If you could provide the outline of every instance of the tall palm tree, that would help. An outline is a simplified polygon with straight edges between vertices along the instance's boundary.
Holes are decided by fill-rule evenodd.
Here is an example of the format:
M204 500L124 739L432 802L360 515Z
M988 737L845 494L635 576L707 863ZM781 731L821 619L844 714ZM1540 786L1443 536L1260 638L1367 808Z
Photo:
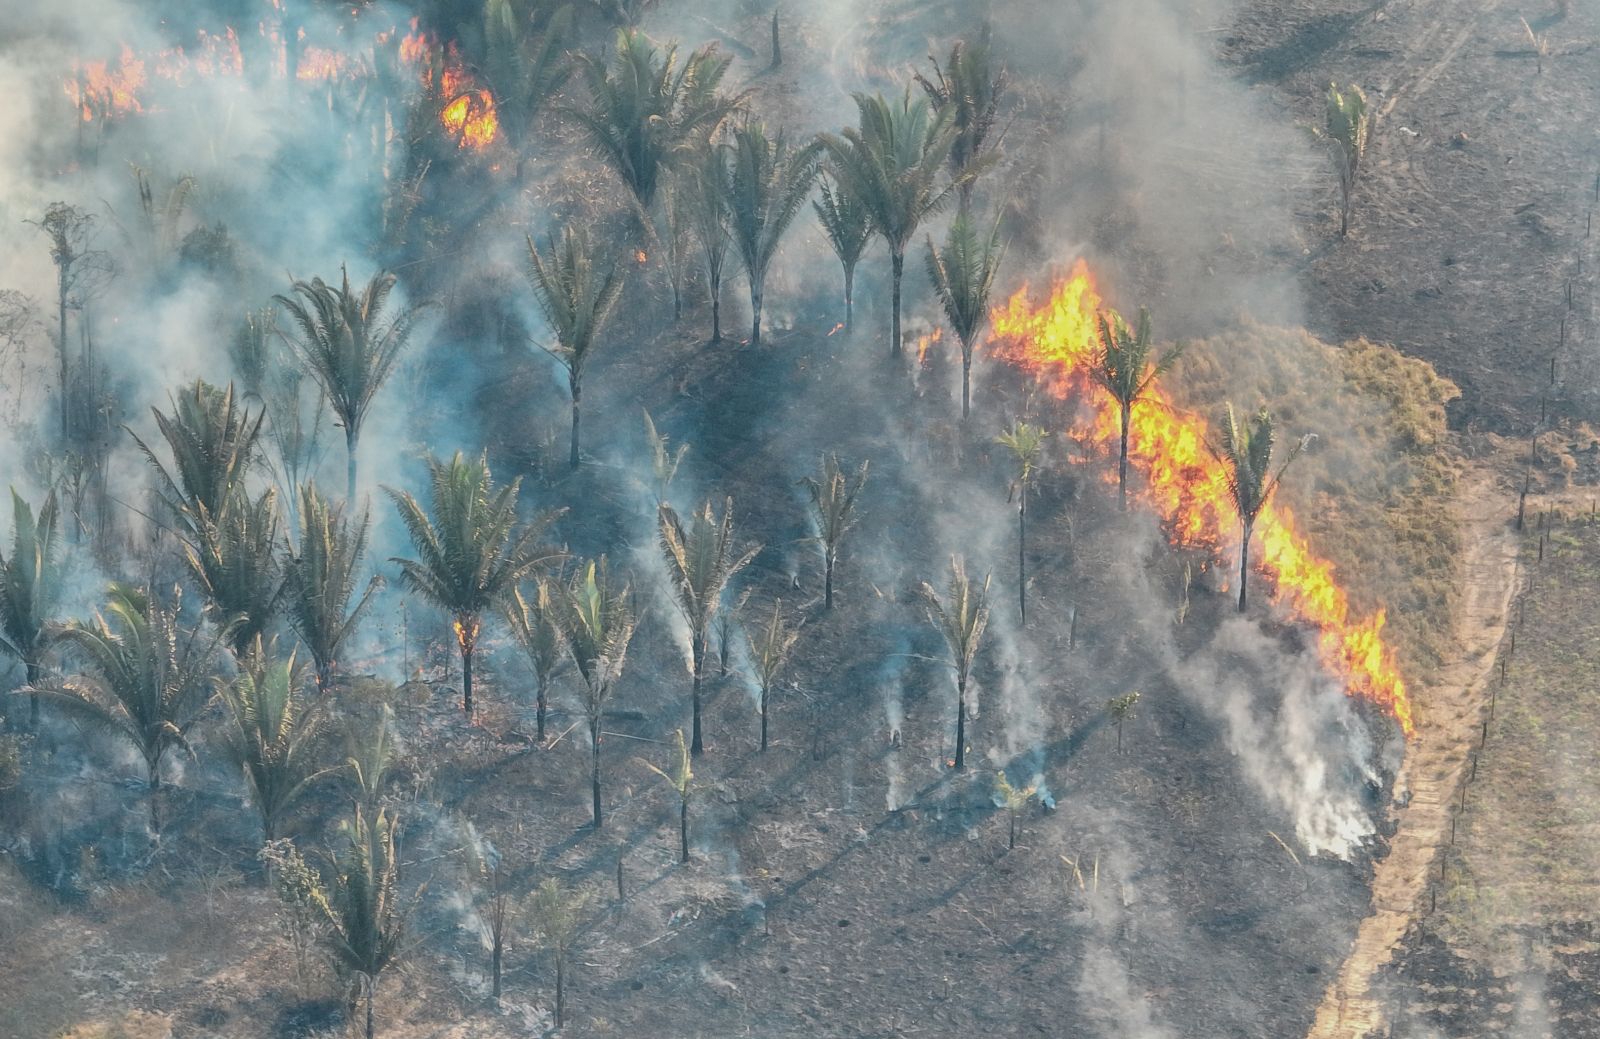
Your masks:
M207 633L180 625L181 594L176 591L173 606L165 607L147 591L123 584L111 585L104 614L98 613L92 623L72 622L57 637L81 655L86 668L81 673L29 687L25 690L85 721L128 740L145 760L152 830L160 831L159 797L162 760L173 747L188 749L187 735L208 701L209 683L219 646L232 634L227 624Z
M829 454L822 459L819 476L802 479L810 495L812 516L816 532L813 538L822 550L825 570L824 610L831 610L833 603L834 576L839 550L845 534L853 527L856 519L856 502L867 478L869 463L864 461L853 477L847 476L841 466L837 455Z
M259 442L264 410L252 414L247 406L237 401L232 383L222 389L200 381L171 395L172 414L151 408L156 425L172 456L172 469L168 469L144 440L130 430L130 434L158 474L158 494L177 523L179 534L193 546L200 542L206 528L216 522L246 474L259 459Z
M701 717L701 685L706 661L708 636L722 606L722 596L730 580L761 550L759 545L740 550L734 547L732 497L728 497L719 522L710 501L692 515L686 527L670 505L663 503L658 507L659 543L667 564L677 607L690 628L692 665L692 755L699 756L704 750Z
M451 615L463 665L463 711L470 719L473 709L473 658L484 613L502 608L522 581L558 560L561 554L540 541L562 510L543 511L527 523L519 524L516 503L521 477L495 490L485 455L469 461L458 451L448 464L430 456L431 518L409 493L388 489L410 538L418 559L394 558L402 584Z
M528 142L538 117L573 72L566 49L573 36L575 16L572 6L562 5L538 28L533 5L521 0L485 0L482 11L485 59L481 70L495 103L496 125L517 156L517 171L520 178L530 156Z
M44 654L50 642L49 629L61 597L64 563L60 550L59 512L54 491L47 494L37 514L12 488L13 533L9 558L0 550L0 648L23 663L26 685L33 688L41 682ZM39 709L37 695L30 697L30 725L37 729Z
M1126 510L1127 469L1130 425L1134 406L1147 399L1148 392L1158 379L1172 368L1184 351L1181 343L1151 361L1151 325L1148 311L1141 307L1135 329L1131 329L1116 311L1109 310L1100 315L1098 322L1099 346L1090 368L1092 376L1118 403L1120 414L1120 443L1118 473L1120 505Z
M514 590L512 602L505 609L507 621L514 638L524 651L534 671L536 686L536 737L541 744L545 738L547 702L550 689L567 655L567 641L559 608L560 587L552 585L551 580L542 577L537 581L535 593L531 599L525 599L520 590Z
M711 303L713 324L711 343L721 343L720 302L722 282L730 240L728 203L731 193L726 145L709 142L696 148L683 174L696 238L701 248L708 295Z
M808 196L816 177L820 145L815 143L792 150L781 130L770 138L761 123L750 123L732 131L732 166L729 180L728 217L733 239L749 284L752 315L751 345L759 345L765 278L782 238Z
M781 600L776 600L771 619L755 634L746 626L745 633L748 649L760 691L759 709L761 718L760 731L760 750L768 749L768 722L771 691L776 685L799 636L799 626L787 620L783 615Z
M988 598L989 576L985 576L980 586L967 576L963 559L952 556L950 584L943 599L927 582L922 585L930 619L945 639L956 675L958 699L954 768L963 770L965 763L966 693L972 667L988 622L989 610Z
M1003 251L999 241L998 221L986 239L980 241L967 212L962 210L948 230L942 251L928 238L927 271L947 318L958 339L962 353L962 417L965 421L970 415L970 374L972 358L987 319L988 303Z
M551 240L548 256L541 256L531 236L527 239L529 258L527 276L539 305L558 345L546 349L567 371L571 401L570 465L575 469L579 465L580 417L582 378L599 333L617 303L622 287L621 266L591 243L587 230L568 226L559 244Z
M872 215L858 198L843 184L829 176L822 181L819 191L819 199L812 204L829 243L842 265L844 279L845 327L848 331L853 326L853 290L855 269L874 233Z
M1289 450L1275 470L1271 467L1276 435L1271 414L1264 406L1245 424L1238 423L1232 404L1227 403L1222 416L1222 443L1220 451L1212 449L1224 466L1229 492L1241 523L1240 572L1238 610L1246 611L1249 546L1255 523L1276 489L1287 468L1312 439L1310 435L1304 436Z
M732 60L716 53L714 44L695 49L680 65L675 43L660 54L639 30L618 30L609 69L602 59L580 56L580 68L591 98L586 108L569 108L566 113L584 132L594 150L628 187L641 227L650 228L648 216L667 171L688 143L709 138L741 101L717 92Z
M949 172L959 183L961 210L969 208L974 178L994 161L994 150L989 140L997 121L999 105L1005 90L1007 79L1004 70L996 67L991 45L991 30L986 24L975 42L956 41L943 67L930 56L934 74L929 78L917 73L915 77L937 112L952 111L955 139L948 155Z
M1027 579L1026 558L1026 503L1033 476L1043 450L1043 442L1049 434L1041 427L1018 421L1011 429L997 438L997 442L1008 448L1013 454L1016 464L1017 476L1012 488L1018 504L1019 528L1018 556L1019 574L1018 580L1019 610L1021 621L1026 624Z
M215 680L218 691L228 710L227 747L232 760L242 773L252 802L261 816L264 844L278 838L283 817L315 781L334 770L317 766L325 719L305 698L306 670L292 651L286 658L276 655L276 646L256 640L233 681Z
M346 505L330 503L311 482L299 487L300 498L298 539L287 544L284 565L284 604L289 623L313 659L318 690L327 693L344 647L357 629L373 594L382 582L381 576L373 575L360 595L356 594L370 526L370 512L364 508L355 518L346 518Z
M268 488L253 500L242 487L234 487L220 515L203 524L195 541L184 545L185 560L214 620L230 626L230 645L236 657L242 657L252 642L267 629L278 609L284 584L277 554L280 518L274 489Z
M315 377L345 432L347 452L347 500L355 500L357 480L357 456L361 428L379 392L392 373L412 333L422 307L407 307L388 320L384 313L397 278L392 272L378 272L359 293L352 290L347 270L341 268L341 285L333 288L319 278L291 283L294 296L274 295L274 300L285 309L299 329L299 339L290 341L307 370Z
M597 831L603 824L600 763L600 727L606 705L623 670L627 651L637 624L631 601L631 589L625 582L619 587L613 583L605 556L581 568L564 591L561 607L567 645L582 680L580 694L591 740L591 780L593 823Z
M898 357L901 352L901 290L905 253L923 220L944 207L955 184L940 184L940 173L955 141L953 110L934 114L925 99L912 100L909 90L896 102L859 93L854 96L859 115L859 127L845 129L842 135L824 134L821 139L832 160L832 175L837 183L860 202L872 216L874 230L885 238L890 250L892 267L892 316L891 355Z

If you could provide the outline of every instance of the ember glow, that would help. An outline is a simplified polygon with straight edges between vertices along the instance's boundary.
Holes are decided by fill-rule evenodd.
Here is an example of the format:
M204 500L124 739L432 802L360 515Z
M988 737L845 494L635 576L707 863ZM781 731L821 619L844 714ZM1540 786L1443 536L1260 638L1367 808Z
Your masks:
M1353 618L1347 596L1334 577L1332 565L1312 552L1288 509L1269 502L1254 527L1260 544L1256 567L1273 585L1273 597L1295 620L1316 628L1321 661L1347 683L1347 691L1381 705L1398 721L1407 737L1414 733L1413 712L1391 650L1383 644L1384 610L1364 620ZM1103 304L1087 266L1081 260L1069 277L1056 279L1046 300L1034 305L1026 284L992 315L995 354L1036 374L1057 397L1073 396L1090 404L1092 415L1074 435L1106 457L1116 454L1120 433L1118 407L1088 375L1097 350L1095 323ZM1212 438L1205 420L1177 409L1158 385L1146 405L1133 409L1129 448L1131 469L1141 478L1129 489L1156 510L1174 543L1225 550L1236 544L1240 523L1229 493L1224 465L1207 450Z

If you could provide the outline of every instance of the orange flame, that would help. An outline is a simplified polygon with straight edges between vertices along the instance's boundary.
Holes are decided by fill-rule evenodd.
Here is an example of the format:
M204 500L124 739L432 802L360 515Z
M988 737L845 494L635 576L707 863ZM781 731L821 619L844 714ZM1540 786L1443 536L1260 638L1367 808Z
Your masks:
M828 337L832 337L839 332L844 329L844 323L839 321L827 334Z
M1273 599L1294 618L1317 629L1320 660L1347 683L1347 691L1376 703L1393 715L1408 738L1414 733L1413 711L1391 649L1383 645L1384 610L1363 621L1353 617L1346 593L1334 578L1332 564L1316 556L1295 526L1290 509L1269 503L1255 524L1261 546L1256 566L1274 585ZM1057 397L1073 396L1092 405L1092 415L1074 435L1104 455L1116 453L1120 434L1120 408L1088 375L1098 349L1096 321L1103 304L1087 266L1080 260L1068 278L1056 278L1049 299L1034 307L1026 284L992 315L995 354L1036 374ZM1174 543L1219 548L1235 544L1240 524L1228 487L1224 465L1210 454L1207 422L1176 409L1158 385L1146 405L1133 409L1129 440L1130 466L1144 479L1135 492L1157 511Z
M499 129L494 98L487 89L479 87L470 73L462 65L451 65L443 70L441 77L441 94L448 100L440 115L441 123L450 135L456 138L459 148L481 150L494 140Z
M923 366L929 349L942 341L942 326L936 326L930 334L920 335L917 342L917 363L919 367Z
M464 649L476 642L480 628L480 624L475 618L471 625L470 629L463 626L459 620L452 622L452 628L459 645Z

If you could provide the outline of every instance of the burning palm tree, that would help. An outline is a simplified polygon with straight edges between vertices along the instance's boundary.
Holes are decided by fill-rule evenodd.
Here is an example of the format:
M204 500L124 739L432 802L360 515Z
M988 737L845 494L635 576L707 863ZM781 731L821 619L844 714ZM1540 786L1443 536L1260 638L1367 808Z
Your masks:
M997 122L999 104L1004 94L1007 80L1004 70L996 67L991 46L991 32L987 24L975 42L956 41L943 67L930 56L933 72L932 78L916 73L915 80L923 89L937 112L952 111L955 137L947 159L951 174L960 185L960 204L963 212L969 207L974 178L994 162L995 148L989 142Z
M26 686L38 686L43 676L43 659L50 641L49 628L60 599L64 565L60 554L59 515L55 492L48 493L37 513L12 489L13 532L10 557L0 551L0 648L23 663ZM39 712L37 695L30 698L30 725L37 729Z
M1117 401L1120 411L1120 445L1118 473L1120 503L1125 510L1130 425L1133 406L1149 398L1148 393L1157 380L1177 362L1183 351L1181 343L1151 362L1151 329L1148 311L1141 307L1136 329L1131 329L1116 311L1107 311L1098 318L1099 348L1093 359L1090 370L1093 378Z
M345 506L331 503L319 493L313 483L300 487L298 544L288 543L284 565L284 598L288 620L314 661L318 690L327 693L344 648L356 630L374 593L383 580L374 574L358 598L356 592L370 525L370 514L365 508L355 519L346 519Z
M227 749L234 763L243 775L250 798L261 817L264 843L277 839L283 817L315 781L334 770L318 767L316 759L322 741L324 717L304 697L306 670L291 651L287 658L275 657L275 646L265 646L258 638L234 681L217 681L218 691L228 710Z
M636 619L631 604L631 590L626 583L617 588L612 582L606 560L603 555L597 563L591 562L582 569L565 591L561 608L568 647L582 679L581 696L591 738L591 780L593 821L596 831L603 825L600 764L600 727L606 705L622 672L628 648L636 627Z
M771 692L776 685L793 649L799 637L799 627L785 619L780 599L774 603L772 618L756 633L745 627L747 645L760 691L759 709L761 718L760 731L760 751L768 749L768 723Z
M690 628L692 665L692 755L704 753L701 719L701 685L706 661L708 636L722 606L723 593L729 581L759 552L760 545L738 551L734 546L731 497L726 499L722 518L719 522L709 501L693 515L687 528L670 505L661 504L658 511L660 545L667 563L677 606Z
M389 321L383 316L397 277L389 272L378 272L359 293L352 290L347 271L342 270L340 287L329 286L319 278L292 282L292 296L275 295L273 299L285 309L300 330L300 338L291 341L306 370L316 379L345 432L347 452L347 500L354 501L357 483L357 455L361 428L376 397L392 373L413 329L421 308L416 306L403 309Z
M853 325L853 290L855 269L874 233L871 212L842 184L829 178L820 184L819 197L813 206L830 245L841 263L844 279L845 327L848 331Z
M1033 476L1043 449L1043 442L1049 434L1041 427L1018 421L1011 429L997 438L997 442L1008 448L1015 458L1017 475L1011 491L1017 500L1019 521L1019 545L1018 558L1019 570L1018 587L1020 619L1026 624L1027 579L1026 558L1026 503Z
M970 372L973 355L987 318L988 303L1003 250L1000 245L998 221L985 240L980 241L967 212L962 211L949 228L943 250L939 249L928 239L927 270L947 318L959 341L962 354L962 419L967 420L970 412Z
M863 462L852 479L844 473L836 454L823 457L819 476L803 478L811 500L812 516L816 531L814 538L822 550L825 570L824 610L831 610L833 603L834 575L840 546L845 535L855 522L857 498L866 481L869 463Z
M432 519L409 493L389 489L418 559L391 558L401 569L401 582L451 616L462 659L464 713L470 718L473 710L473 658L483 615L506 604L520 583L561 556L539 540L562 510L542 512L528 523L518 524L516 503L521 477L498 490L493 487L490 469L484 456L468 461L458 451L448 463L429 458Z
M167 753L174 748L190 749L186 735L199 718L208 700L209 682L219 646L232 634L227 624L207 635L180 625L181 597L168 608L147 591L123 584L112 584L104 615L98 613L92 623L72 622L57 637L84 657L84 672L23 689L74 716L129 741L145 760L152 830L160 831L161 765Z
M541 309L557 341L557 346L547 350L567 371L571 401L570 466L579 466L580 420L582 377L599 333L619 299L622 286L620 266L593 246L585 230L567 227L559 246L552 240L548 257L541 256L530 235L527 241L529 254L528 278Z
M1225 406L1222 419L1222 447L1216 454L1226 467L1226 477L1231 499L1241 520L1239 611L1244 612L1247 605L1247 579L1249 563L1249 545L1255 523L1276 489L1287 468L1312 439L1310 435L1302 437L1288 452L1276 469L1272 470L1272 455L1276 438L1272 417L1264 406L1247 424L1239 424L1231 403Z
M882 234L889 246L892 266L892 317L891 356L901 354L901 286L906 251L923 220L943 208L954 185L939 183L940 172L954 145L954 111L932 112L926 99L913 102L909 89L899 101L891 102L880 96L854 95L859 115L859 127L845 129L842 135L825 134L821 139L832 159L832 177L871 214L875 232Z
M761 124L754 123L735 129L732 135L732 167L729 182L728 214L732 236L749 283L752 314L751 345L759 345L765 278L781 239L808 196L817 175L818 143L791 150L782 131L770 138Z
M536 684L536 739L542 744L545 738L548 694L568 650L566 634L561 624L558 597L561 589L553 588L550 580L541 577L537 582L534 597L525 600L520 590L514 590L512 602L505 610L509 627L515 639L525 652L534 671Z
M985 576L981 585L968 578L963 560L957 555L951 559L951 576L946 595L942 598L926 581L922 586L930 619L945 639L956 675L958 702L954 767L959 770L965 767L966 693L972 667L988 622L989 610L988 597L989 577Z

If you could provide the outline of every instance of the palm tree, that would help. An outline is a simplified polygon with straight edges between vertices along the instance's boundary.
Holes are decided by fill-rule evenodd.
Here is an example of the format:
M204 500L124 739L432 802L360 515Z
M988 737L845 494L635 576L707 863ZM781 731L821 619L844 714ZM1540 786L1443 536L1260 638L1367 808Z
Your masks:
M600 726L606 705L621 674L637 621L631 605L631 590L625 582L620 588L613 585L605 556L581 569L566 589L561 610L568 647L582 680L580 694L591 737L591 778L593 821L596 831L603 825L600 778Z
M698 756L704 752L701 719L701 686L706 659L708 635L722 606L722 596L729 582L760 550L760 546L749 547L741 552L734 547L732 497L726 498L722 517L719 522L709 501L692 516L686 528L672 507L664 503L658 507L659 543L667 564L677 607L690 627L692 664L692 754Z
M1359 86L1352 84L1340 91L1337 85L1330 83L1326 97L1324 135L1332 147L1341 190L1340 237L1347 235L1351 212L1353 191L1367 143L1371 125L1366 96Z
M859 114L859 127L846 129L842 135L824 135L821 139L832 159L834 179L872 215L874 230L885 238L892 255L892 357L901 355L901 289L905 253L923 220L943 207L954 185L939 185L939 174L955 142L953 110L934 114L925 100L912 101L909 89L898 102L889 102L881 96L854 95Z
M1006 86L1006 72L995 67L991 46L991 31L986 24L976 42L956 41L943 67L932 57L933 74L931 78L918 73L915 77L937 112L952 111L955 137L947 159L951 174L960 184L960 203L962 210L968 209L974 178L994 161L994 149L987 147L997 120L998 108Z
M222 389L198 380L192 386L171 395L172 415L151 408L156 424L171 453L173 466L170 472L146 442L130 430L130 434L156 471L159 481L158 494L178 524L180 534L192 547L200 544L207 528L216 522L246 473L259 458L259 439L264 412L251 413L247 405L237 404L232 383Z
M1240 582L1238 608L1240 612L1246 611L1249 546L1255 522L1273 494L1287 468L1312 439L1310 435L1302 437L1289 451L1275 470L1271 468L1275 434L1272 417L1264 406L1247 424L1242 425L1237 421L1233 407L1230 403L1225 405L1222 420L1222 445L1220 451L1212 450L1227 468L1225 474L1231 499L1240 518L1241 528Z
M536 31L534 12L522 0L486 0L483 9L485 57L481 70L494 101L497 126L517 155L517 171L520 178L530 156L527 146L537 117L570 77L572 69L566 50L573 35L575 16L571 6L560 6L543 25L542 31Z
M370 818L378 811L382 797L401 752L394 730L393 708L385 702L367 729L352 729L347 735L347 755L342 772L358 810Z
M591 244L587 230L568 226L558 246L552 239L548 258L542 257L530 236L527 240L529 256L527 275L537 301L557 341L557 347L546 350L567 370L571 402L570 466L575 468L579 465L580 411L583 374L599 333L618 300L622 287L621 266Z
M36 517L30 506L12 489L13 527L10 557L0 551L0 648L23 663L26 685L31 688L41 683L44 654L50 642L49 628L61 596L64 562L60 552L59 513L54 491L47 494ZM30 725L37 729L39 712L37 695L30 698Z
M304 386L311 380L276 327L272 308L249 312L234 337L230 352L245 398L254 398L262 405L266 430L275 450L277 476L292 527L298 525L297 498L303 475L316 469L322 453L322 394L319 386L314 399L309 399Z
M300 486L298 543L287 544L284 565L284 600L289 622L314 661L318 691L327 693L344 647L355 632L382 578L374 574L358 598L356 592L370 525L370 514L364 507L358 518L346 519L345 505L332 503L320 494L313 482Z
M589 892L569 889L551 877L540 884L528 900L526 911L538 941L552 952L556 968L556 989L555 1012L556 1026L559 1030L564 1023L566 969L581 928L583 914L590 900Z
M750 657L754 667L760 691L760 751L768 749L768 722L771 691L778 681L799 636L799 626L787 621L783 615L781 600L776 600L771 618L756 635L746 628L745 633Z
M831 610L833 602L834 573L840 546L845 535L854 524L856 500L866 481L869 463L863 462L853 478L847 477L840 465L837 455L831 454L823 457L819 476L803 478L811 500L813 522L816 530L814 539L822 549L825 569L825 586L824 609Z
M709 142L696 149L684 172L685 190L688 194L695 236L701 247L708 294L711 303L713 324L711 343L720 343L722 336L720 325L720 294L730 239L728 204L731 193L726 145Z
M562 510L543 511L526 524L518 524L516 501L521 477L496 491L485 455L468 462L459 451L448 464L430 456L431 518L409 493L388 489L419 559L393 558L403 584L451 616L463 662L463 713L472 717L473 659L483 615L508 603L520 583L557 560L560 554L539 541Z
M1172 368L1183 352L1184 346L1180 343L1151 363L1151 330L1148 310L1140 308L1136 330L1130 329L1117 311L1109 310L1100 315L1097 325L1100 345L1091 366L1092 377L1117 401L1120 410L1119 497L1122 508L1126 509L1126 489L1130 426L1133 406L1147 399L1149 390L1159 378Z
M534 670L536 685L536 714L537 740L542 744L545 738L548 693L567 653L566 634L562 627L558 604L559 588L553 588L550 580L541 577L536 584L536 591L531 601L524 598L520 590L514 590L512 602L505 609L507 621L514 638L525 652Z
M617 31L610 68L600 59L580 55L580 66L591 99L587 108L569 108L566 113L583 130L594 150L628 187L641 228L650 228L648 215L668 168L691 142L708 139L741 101L717 93L732 59L717 54L713 44L696 49L680 66L675 43L659 54L641 31L625 29Z
M1109 699L1106 704L1106 710L1116 726L1116 748L1119 755L1122 750L1123 727L1125 722L1132 714L1134 708L1142 696L1139 691L1133 691L1124 695Z
M782 238L808 196L816 177L820 144L791 150L782 131L770 138L761 124L751 123L735 129L732 135L732 166L729 180L728 217L733 239L749 284L752 314L751 345L759 345L765 277Z
M970 374L972 359L987 317L988 303L1003 251L999 242L998 221L985 241L980 241L967 212L963 210L949 228L943 250L937 249L930 237L928 241L927 272L949 322L959 341L962 353L962 419L967 420L970 412Z
M341 287L330 286L318 278L293 282L291 290L298 298L278 294L272 298L284 308L300 329L300 339L291 342L306 369L316 379L345 432L347 451L347 501L356 499L357 457L361 428L376 397L391 374L413 330L421 307L404 308L391 320L385 320L384 312L397 278L392 272L378 272L358 294L351 287L347 270L341 269Z
M277 839L284 814L300 799L312 783L334 770L316 766L323 732L323 717L306 700L304 693L306 670L292 651L286 659L276 656L275 645L264 645L258 637L234 681L215 680L218 691L228 709L229 721L226 737L229 754L244 776L251 800L262 818L263 844Z
M242 657L256 637L262 634L276 614L284 585L277 555L280 516L274 489L268 488L253 500L241 487L234 487L220 515L202 525L195 543L183 545L186 563L212 615L219 623L228 622L231 632L230 645L236 657Z
M1012 488L1018 504L1019 526L1018 577L1019 609L1021 621L1026 624L1026 598L1027 582L1026 559L1026 504L1032 478L1042 452L1044 441L1049 434L1041 427L1018 421L1011 429L997 438L997 442L1008 448L1014 456L1017 467L1017 476Z
M946 641L956 675L958 698L955 768L963 770L965 763L966 692L971 669L987 625L989 613L988 595L989 577L985 576L981 586L968 577L963 560L957 555L951 562L951 577L946 596L942 599L926 581L922 586L930 619Z
M1019 831L1021 814L1037 794L1037 784L1022 787L1012 786L1003 770L997 770L995 777L995 792L1008 816L1008 850L1014 849Z
M669 439L666 434L659 432L648 410L643 410L647 442L650 446L652 473L654 481L653 491L658 505L666 501L670 487L677 474L683 460L690 449L690 444L682 443L674 450L669 447Z
M829 243L842 265L844 278L845 327L848 331L853 325L853 289L855 269L874 233L872 216L863 203L842 184L830 176L820 184L820 198L812 204Z
M232 634L228 624L207 634L180 626L181 593L174 589L174 605L165 608L149 591L118 583L110 586L106 610L90 623L74 622L61 631L58 639L81 654L86 666L84 672L25 689L90 724L109 730L132 744L145 760L152 830L160 831L159 797L161 764L167 752L175 747L189 749L187 735L207 703L210 677L219 646Z
M645 759L639 761L667 782L678 795L680 803L680 862L687 863L690 859L688 836L688 812L693 786L692 756L684 741L682 728L675 731L677 755L673 772L669 773Z

